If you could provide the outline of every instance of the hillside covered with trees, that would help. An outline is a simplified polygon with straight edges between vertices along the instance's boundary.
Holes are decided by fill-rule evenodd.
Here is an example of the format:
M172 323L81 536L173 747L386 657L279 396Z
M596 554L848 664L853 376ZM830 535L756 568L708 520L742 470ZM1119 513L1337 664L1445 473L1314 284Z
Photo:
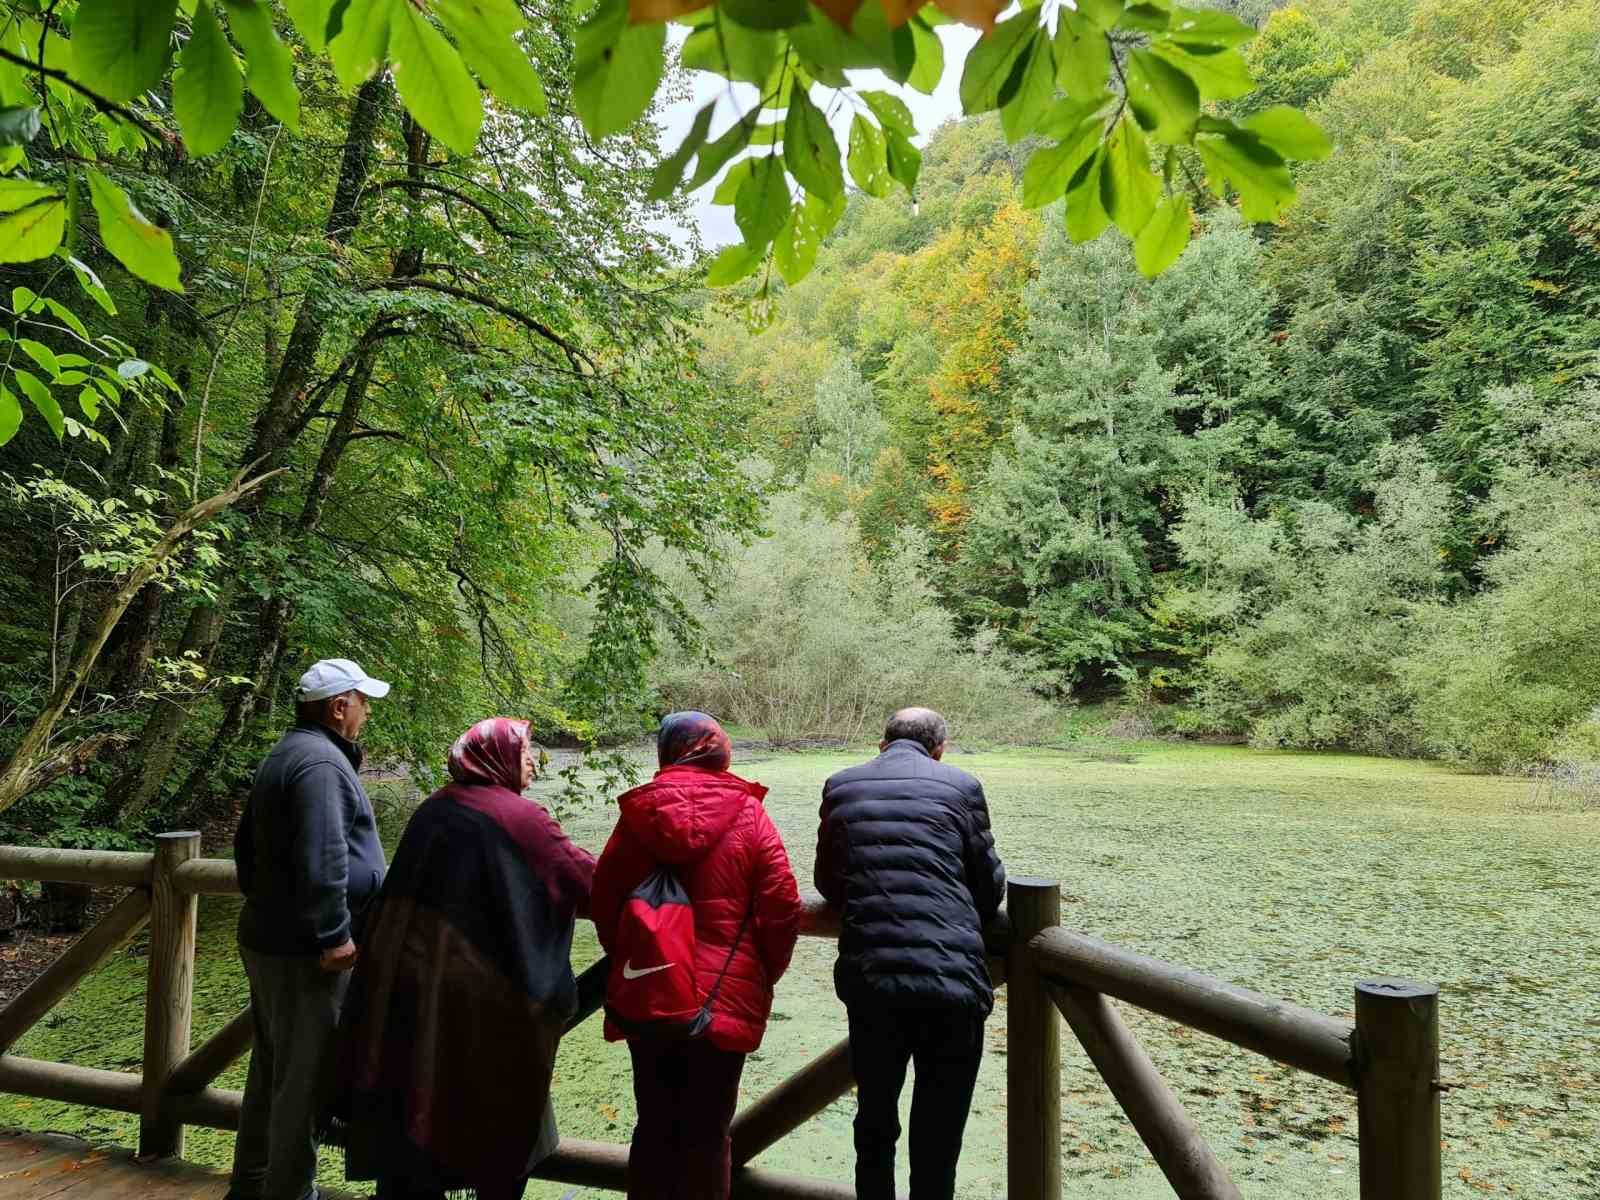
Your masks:
M532 714L545 738L599 749L642 733L661 705L696 703L786 740L855 737L906 697L940 704L970 741L1054 736L1064 700L1106 700L1162 730L1437 756L1496 767L1587 755L1596 739L1596 486L1599 10L1593 1L1333 0L1003 8L997 3L784 5L778 29L748 6L603 2L584 13L512 3L249 5L4 2L0 39L0 242L5 360L0 370L0 816L5 838L118 845L150 826L221 814L289 711L295 678L317 656L352 655L401 687L372 725L375 756L428 772L460 727L491 709ZM875 65L895 84L933 92L946 67L936 26L953 17L993 30L959 69L965 118L918 146L900 101L844 74ZM759 87L719 133L708 104L674 146L651 118L685 91L690 69ZM666 235L701 184L731 205L744 241L710 255Z
M1591 755L1600 747L1600 612L1589 600L1600 588L1600 132L1600 8L1588 0L1304 0L1244 15L1262 28L1244 51L1258 91L1219 110L1238 120L1275 103L1305 106L1337 147L1327 160L1295 168L1301 200L1276 224L1249 226L1230 203L1196 214L1193 240L1172 268L1151 281L1116 234L1075 245L1059 202L1040 206L1028 139L1011 143L994 115L947 124L931 138L914 196L854 196L808 278L781 294L769 325L752 333L745 308L713 305L706 316L703 360L725 396L750 411L754 450L791 507L775 509L781 539L801 519L832 524L845 548L817 563L819 578L875 568L904 578L910 552L927 593L890 584L885 613L936 603L956 639L1046 696L1111 699L1159 729L1250 737L1258 743L1444 757L1496 768ZM752 612L748 585L717 614L722 667L679 664L670 675L673 695L716 693L775 665L770 623ZM819 584L772 599L778 608L834 604ZM988 691L980 705L1003 725L1016 696ZM837 655L835 675L863 659Z

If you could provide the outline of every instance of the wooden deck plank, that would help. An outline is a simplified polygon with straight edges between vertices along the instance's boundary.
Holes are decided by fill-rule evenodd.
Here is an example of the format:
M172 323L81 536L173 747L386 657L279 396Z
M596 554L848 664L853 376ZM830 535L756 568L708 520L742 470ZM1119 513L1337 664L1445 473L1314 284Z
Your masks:
M140 1164L126 1148L102 1148L66 1135L0 1129L0 1196L7 1200L158 1200L223 1200L228 1184L228 1174L172 1158ZM326 1200L355 1200L351 1196L323 1190Z

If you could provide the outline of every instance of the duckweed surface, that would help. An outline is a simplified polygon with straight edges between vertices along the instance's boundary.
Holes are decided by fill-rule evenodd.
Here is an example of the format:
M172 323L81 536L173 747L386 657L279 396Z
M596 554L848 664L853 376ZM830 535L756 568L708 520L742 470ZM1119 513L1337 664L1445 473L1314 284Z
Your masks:
M1553 804L1526 781L1463 775L1426 763L1127 742L1092 750L1020 751L952 756L984 781L1009 871L1061 879L1066 922L1078 929L1344 1018L1352 1015L1352 984L1364 977L1399 974L1441 983L1446 1194L1458 1198L1488 1194L1592 1200L1600 1195L1595 1139L1600 1129L1600 815ZM1151 1017L1127 1011L1129 1022L1248 1196L1352 1200L1358 1195L1355 1102L1340 1089ZM1063 1049L1063 1192L1077 1200L1152 1200L1172 1194L1068 1032ZM20 1054L136 1071L141 1051L145 947L137 942L88 981L17 1046ZM778 993L773 1025L743 1076L748 1101L844 1036L843 1011L831 992L832 943L806 939ZM626 1141L634 1117L627 1054L590 1021L563 1045L556 1081L561 1126L568 1135ZM768 802L803 882L809 879L820 781L860 754L742 755L735 768L771 787ZM1001 990L963 1157L961 1196L1005 1197L1004 994ZM237 902L203 900L196 977L196 1040L218 1027L242 1007L246 991L231 937ZM849 1180L853 1101L845 1099L761 1157L760 1165ZM134 1117L8 1096L0 1097L0 1125L56 1130L131 1145L137 1135ZM598 851L614 817L611 807L567 817L569 831ZM229 1135L190 1129L186 1154L222 1166L232 1153ZM581 966L597 954L591 930L581 924L574 957ZM557 1200L567 1189L535 1182L527 1196ZM339 1164L328 1155L323 1180L338 1184ZM242 1087L243 1063L219 1082Z

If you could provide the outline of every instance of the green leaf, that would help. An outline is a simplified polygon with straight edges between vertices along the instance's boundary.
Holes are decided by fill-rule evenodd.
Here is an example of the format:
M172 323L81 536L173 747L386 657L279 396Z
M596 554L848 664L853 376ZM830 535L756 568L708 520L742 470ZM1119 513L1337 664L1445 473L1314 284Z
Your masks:
M665 199L675 190L681 181L689 160L698 152L705 142L716 106L716 99L704 105L698 112L685 138L674 151L657 165L645 200L651 202L657 202Z
M1257 36L1255 28L1233 16L1220 10L1173 7L1166 35L1172 40L1191 47L1231 48L1244 44Z
M969 115L994 110L1000 106L1002 93L1020 56L1031 47L1040 25L1037 10L1025 9L996 25L990 33L979 40L967 56L959 89L963 111Z
M775 122L768 122L757 125L752 131L750 139L750 146L769 146L780 145L783 138L784 122L780 120Z
M0 60L0 105L16 106L36 103L36 99L27 82L27 77L22 68L13 62ZM26 57L20 35L20 22L8 21L0 25L0 47L19 57Z
M944 73L944 59L943 44L935 32L918 15L907 24L912 36L915 60L906 81L909 86L924 94L933 95Z
M97 420L100 412L99 401L99 393L92 387L83 387L80 391L78 397L79 406L87 418L92 422Z
M1055 68L1049 39L1041 29L1036 34L1030 47L1019 60L1013 74L1015 87L1003 101L1001 111L1002 126L1008 141L1015 142L1035 131L1055 99Z
M862 91L859 96L885 128L895 128L907 137L915 137L917 133L914 117L902 99L892 93L881 91Z
M33 261L50 255L62 242L65 232L67 206L64 197L57 196L13 211L0 219L0 263Z
M1108 90L1087 100L1059 99L1047 112L1038 127L1038 132L1047 137L1064 140L1076 132L1086 118L1101 115L1114 98Z
M299 132L299 94L294 82L292 55L274 30L271 6L258 0L225 0L231 30L246 58L246 84L268 112L293 132Z
M391 65L399 95L418 122L450 148L463 156L474 151L483 118L481 95L457 52L411 3L400 3L390 25L389 46Z
M17 178L18 179L0 179L0 212L11 212L46 199L61 196L56 188L33 180Z
M87 328L78 316L60 302L52 298L47 297L43 301L46 307L61 321L86 342L92 340L91 336ZM66 364L62 359L62 365Z
M786 29L806 24L809 19L807 0L722 0L718 8L734 22L751 29L764 30Z
M1205 165L1214 190L1221 194L1221 184L1225 179L1240 194L1240 212L1249 221L1268 222L1277 220L1294 200L1295 189L1286 163L1278 153L1247 134L1225 134L1219 137L1206 136L1197 139L1195 143Z
M713 10L710 22L694 30L685 41L680 54L682 65L688 68L707 71L728 79L763 86L768 82L780 60L782 47L779 36L775 33L749 29L721 18L721 6Z
M1155 40L1149 46L1150 51L1178 69L1195 82L1202 100L1223 100L1241 97L1254 89L1255 83L1243 58L1237 50L1228 50L1212 53L1191 53L1180 46L1163 40Z
M74 17L70 42L73 78L101 96L114 101L128 101L158 84L167 60L179 0L82 0Z
M1117 226L1130 238L1134 237L1150 219L1160 197L1160 184L1151 169L1148 145L1136 122L1126 114L1118 121L1106 143L1104 162L1101 173L1101 201Z
M1066 192L1069 182L1099 146L1102 127L1099 119L1091 116L1080 120L1080 124L1056 145L1042 148L1033 154L1024 168L1022 183L1022 201L1025 207L1036 208L1052 203Z
M136 276L167 290L182 292L178 264L170 235L143 216L125 192L97 170L89 169L87 174L92 202L99 220L101 239L108 251Z
M1167 197L1160 203L1149 221L1134 240L1135 260L1139 270L1147 277L1155 277L1168 268L1181 254L1191 238L1190 205L1187 193L1177 193Z
M172 81L173 105L190 154L200 156L214 153L225 145L234 131L243 103L243 77L209 0L198 0L193 19L190 39L178 57L178 68Z
M832 201L842 196L844 189L843 174L837 142L824 114L811 101L804 88L797 87L792 94L785 119L784 156L791 174L806 191Z
M30 143L42 129L39 107L32 105L19 105L0 108L0 146L21 146Z
M707 272L707 284L714 287L728 286L749 276L760 266L764 256L764 247L753 248L741 241L725 247L712 262Z
M41 343L29 338L17 338L16 345L52 379L60 374L61 369L53 352Z
M1287 159L1314 161L1326 158L1332 151L1332 146L1323 130L1301 111L1287 106L1271 106L1241 121L1240 126L1256 136L1260 141Z
M467 65L500 101L538 116L547 115L548 103L543 83L516 37L525 27L520 10L513 0L434 0L432 10L454 39L456 46Z
M13 373L16 380L40 414L46 421L59 441L63 438L65 429L64 422L64 415L58 403L45 385L29 372L22 369L16 369Z
M872 56L872 64L896 83L905 83L914 69L917 51L914 36L908 27L891 27L882 3L862 3L852 18L851 33L855 40L867 48Z
M27 286L19 285L12 289L11 303L13 312L18 315L24 315L32 311L36 311L42 307L42 302L37 293Z
M735 222L748 245L762 248L770 243L788 219L791 201L782 158L769 154L755 160L753 169L740 185L735 197L734 210Z
M1129 103L1139 123L1158 142L1165 144L1186 144L1192 140L1195 123L1199 115L1199 91L1192 79L1169 63L1144 50L1136 50L1129 55L1126 70Z
M850 175L860 189L868 195L880 198L887 196L892 190L895 182L888 170L886 139L884 133L861 114L856 114L852 120L847 161Z
M1094 26L1079 13L1062 8L1058 13L1058 23L1054 43L1054 59L1056 64L1058 85L1070 98L1085 100L1105 92L1111 75L1110 45L1104 32Z
M14 395L7 389L0 387L0 446L7 444L14 436L21 424L22 412L20 404Z
M1091 241L1100 236L1111 223L1101 199L1101 178L1106 149L1102 142L1078 169L1068 187L1065 208L1065 224L1071 240L1077 244Z
M353 91L374 75L386 59L391 19L395 8L409 0L337 0L329 18L328 50L340 83L346 91Z
M605 0L577 31L574 71L573 98L581 120L591 136L600 139L628 128L646 112L664 73L665 23L629 24L626 0Z
M809 11L809 22L788 30L790 43L805 67L827 86L845 86L835 80L843 80L843 70L872 68L878 65L876 52L841 28L819 8L813 5Z
M326 48L327 34L333 7L333 0L282 0L284 8L298 32L315 54L321 54Z
M79 259L68 256L67 260L82 291L99 305L109 315L114 316L118 313L116 306L97 273Z
M737 161L724 176L714 191L711 202L715 205L728 206L735 204L739 190L755 171L757 161L754 157Z
M1124 11L1117 24L1118 28L1124 30L1133 30L1148 33L1162 33L1168 28L1170 21L1170 14L1166 9L1155 4L1132 4Z
M887 153L887 163L890 174L904 186L908 193L914 191L922 159L921 152L899 131L891 127L884 130Z
M703 147L698 156L695 170L684 190L688 192L693 192L714 177L733 156L747 147L750 141L752 126L741 119L721 135Z
M821 245L844 211L845 204L842 199L831 203L809 192L802 203L794 207L773 248L774 263L782 279L790 285L797 283L811 271Z
M1078 0L1075 10L1101 31L1109 31L1115 28L1123 16L1124 8L1122 0Z

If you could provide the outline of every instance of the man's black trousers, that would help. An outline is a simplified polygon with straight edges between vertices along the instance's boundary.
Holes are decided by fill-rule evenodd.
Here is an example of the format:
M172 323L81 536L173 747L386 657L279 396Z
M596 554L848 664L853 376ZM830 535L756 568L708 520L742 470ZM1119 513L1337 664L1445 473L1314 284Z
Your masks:
M984 1018L967 1009L915 1009L859 1004L848 1007L851 1059L858 1087L858 1112L854 1126L856 1157L856 1192L858 1200L894 1200L895 1148L901 1131L897 1113L908 1063L915 1064L909 1142L911 1200L953 1200L956 1169L982 1051Z

